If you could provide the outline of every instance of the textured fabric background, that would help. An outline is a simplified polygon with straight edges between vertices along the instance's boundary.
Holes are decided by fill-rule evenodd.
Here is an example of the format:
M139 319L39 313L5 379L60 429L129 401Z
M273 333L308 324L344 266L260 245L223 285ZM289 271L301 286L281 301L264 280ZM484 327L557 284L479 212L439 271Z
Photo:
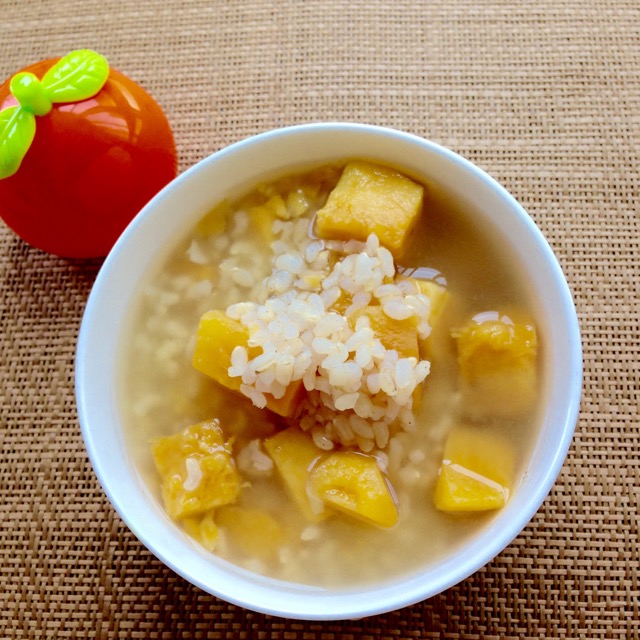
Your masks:
M0 0L0 78L5 78L26 64L88 46L105 54L112 64L151 91L171 120L179 151L181 170L231 142L274 127L312 121L343 120L387 125L430 138L468 157L498 179L525 205L556 251L574 293L584 338L584 395L575 438L559 480L533 521L501 555L472 577L437 597L400 611L361 621L324 624L289 621L248 612L213 598L176 576L145 550L118 518L101 491L85 453L76 416L73 383L75 342L83 308L100 262L62 260L29 248L0 223L0 638L138 638L161 639L226 638L305 640L439 638L640 638L639 525L639 315L640 251L638 210L640 138L640 3L636 0L344 0L111 0Z

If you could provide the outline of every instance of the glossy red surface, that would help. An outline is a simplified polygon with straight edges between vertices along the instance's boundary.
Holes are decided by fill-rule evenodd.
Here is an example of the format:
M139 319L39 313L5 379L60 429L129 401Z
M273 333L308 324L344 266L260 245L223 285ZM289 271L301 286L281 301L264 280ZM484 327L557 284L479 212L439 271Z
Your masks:
M56 104L48 115L36 118L35 138L16 175L0 180L0 217L28 243L44 251L66 257L93 257L106 255L128 223L149 200L176 175L177 161L174 139L166 116L152 97L136 83L112 68L106 84L96 96L76 103ZM9 91L9 78L0 88L0 110L17 103ZM58 60L47 60L25 68L40 78Z

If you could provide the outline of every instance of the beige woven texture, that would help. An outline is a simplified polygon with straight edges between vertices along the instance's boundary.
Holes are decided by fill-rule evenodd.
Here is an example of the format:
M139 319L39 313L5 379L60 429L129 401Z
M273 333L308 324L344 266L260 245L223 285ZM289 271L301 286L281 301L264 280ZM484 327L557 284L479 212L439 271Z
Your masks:
M558 481L534 519L505 551L473 576L439 596L400 611L360 621L324 623L290 621L244 611L199 591L161 564L128 531L103 495L85 452L76 415L73 384L75 343L83 309L100 262L62 260L29 248L0 223L0 637L16 639L67 638L226 638L303 640L438 638L639 638L639 538L639 307L640 3L636 0L540 0L534 3L502 0L147 0L143 2L84 0L0 0L0 75L3 79L27 64L87 45L100 51L119 69L146 87L164 107L174 129L182 170L231 142L279 126L312 121L344 120L389 125L435 140L468 157L498 179L525 205L556 251L575 296L584 344L584 394L575 438Z

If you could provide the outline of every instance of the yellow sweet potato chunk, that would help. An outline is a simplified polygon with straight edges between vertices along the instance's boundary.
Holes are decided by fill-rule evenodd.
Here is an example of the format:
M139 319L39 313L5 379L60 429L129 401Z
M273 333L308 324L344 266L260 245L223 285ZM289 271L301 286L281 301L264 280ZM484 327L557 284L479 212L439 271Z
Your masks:
M226 198L219 203L207 214L199 221L196 227L196 234L201 237L208 237L221 234L226 230L228 219L232 212L232 207Z
M207 512L203 516L186 518L182 522L185 531L208 551L212 552L216 547L219 536L219 530L213 519L213 512Z
M249 335L248 330L239 322L226 316L223 311L214 310L204 313L199 323L192 363L195 369L210 377L220 384L233 391L239 392L242 381L240 377L232 377L228 376L228 370L231 365L232 352L237 345L247 347ZM267 408L282 416L287 417L292 416L304 392L302 380L291 382L282 398L277 399L269 394L265 394L267 401ZM250 359L260 355L260 349L248 347L248 355Z
M500 508L507 502L514 471L514 455L512 447L503 439L496 435L465 426L456 428L448 437L436 486L434 498L436 507L441 510L451 512L474 511L484 511Z
M422 294L429 298L431 305L429 317L429 323L431 327L436 326L442 315L444 308L449 297L449 294L446 288L440 284L432 280L414 279Z
M391 486L374 457L368 455L350 451L339 451L328 456L316 464L312 469L309 477L308 490L326 504L348 515L372 524L387 528L394 526L398 520L398 508Z
M223 311L213 310L207 312L201 317L198 328L192 363L195 369L214 379L218 383L234 391L239 391L241 379L237 377L232 378L228 374L228 369L231 365L231 356L235 346L246 346L249 335L247 329L239 322L227 317ZM255 349L249 352L249 358L259 356L259 350Z
M428 358L438 352L438 348L434 348L434 341L442 336L442 332L438 331L439 327L439 323L443 315L444 309L449 299L449 293L445 287L432 280L428 280L414 279L422 294L429 298L431 305L430 312L428 320L432 330L431 334L424 339L418 339L421 357Z
M462 396L465 404L464 411L470 417L480 419L492 416L510 418L520 416L534 405L537 391L537 336L535 328L530 323L516 323L504 315L500 316L496 311L477 315L463 328L452 333L457 343L458 361Z
M435 504L438 509L449 512L484 511L502 508L506 502L508 493L504 487L490 480L454 463L443 461L435 492Z
M249 222L250 227L257 235L261 241L268 245L273 241L273 223L275 219L275 213L273 209L263 205L253 207L248 210Z
M387 350L393 349L397 351L400 358L413 357L420 360L420 342L417 330L417 324L414 317L403 320L395 320L386 315L380 305L370 305L351 314L348 319L354 328L358 318L365 315L369 318L369 324L375 335ZM413 396L413 409L416 410L420 405L424 388L420 385L415 390Z
M348 319L353 328L359 318L366 315L369 319L370 327L385 348L389 350L395 349L401 358L408 357L419 358L418 336L415 318L411 318L403 320L395 320L385 314L382 307L378 305L371 305L358 310L351 314Z
M287 209L286 205L283 199L280 195L275 195L266 202L264 206L271 210L274 216L278 218L286 220L290 218L291 216Z
M282 527L271 515L264 510L237 506L225 506L217 511L216 517L219 527L224 531L232 545L238 548L240 552L249 557L255 557L267 560L274 556L284 541L285 535Z
M423 187L397 172L387 168L365 162L358 161L347 164L336 186L331 192L325 205L317 212L316 231L319 236L327 238L365 240L372 232L377 235L381 244L391 251L394 256L401 255L408 237L418 220L422 207L424 191Z
M316 446L310 436L296 428L289 428L274 435L264 441L265 449L274 462L290 496L306 518L310 521L315 522L325 518L327 514L322 502L318 500L312 502L307 491L307 484L311 467L325 453Z
M170 517L176 519L200 515L216 507L234 502L240 490L240 478L231 454L231 443L226 441L218 420L212 420L190 426L181 433L162 438L153 443L152 452L156 468L161 478L161 488L166 510Z

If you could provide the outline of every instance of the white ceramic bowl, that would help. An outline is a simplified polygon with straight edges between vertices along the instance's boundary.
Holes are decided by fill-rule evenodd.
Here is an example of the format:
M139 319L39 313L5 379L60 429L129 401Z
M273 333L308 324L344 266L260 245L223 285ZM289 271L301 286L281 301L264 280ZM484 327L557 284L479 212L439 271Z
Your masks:
M472 574L504 549L532 518L552 486L563 464L575 428L581 392L582 360L579 327L569 289L554 254L531 218L505 189L471 163L447 149L407 133L365 125L328 123L304 125L268 132L231 145L188 169L155 197L131 223L108 256L96 280L87 305L79 336L76 365L77 404L82 431L92 464L107 495L126 524L148 549L180 575L209 593L252 610L292 618L330 620L362 617L394 610L436 595ZM326 590L282 582L251 574L197 548L168 518L142 481L126 449L117 394L119 363L116 356L129 308L140 293L139 282L180 231L194 224L211 206L230 194L237 194L261 181L311 166L349 157L360 157L401 167L411 174L438 184L458 202L471 205L484 225L501 236L517 255L536 308L540 333L544 336L545 408L539 435L520 485L507 505L459 551L412 576L353 590Z

